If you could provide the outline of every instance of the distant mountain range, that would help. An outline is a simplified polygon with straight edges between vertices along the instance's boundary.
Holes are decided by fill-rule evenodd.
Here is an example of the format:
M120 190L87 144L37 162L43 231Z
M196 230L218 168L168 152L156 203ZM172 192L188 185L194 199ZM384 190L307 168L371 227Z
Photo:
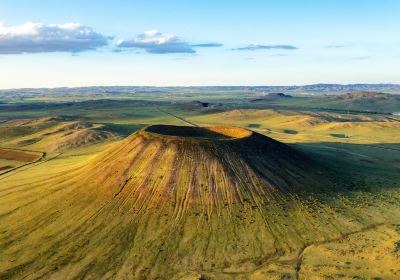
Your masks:
M353 92L351 93L347 93L336 96L332 96L324 98L324 105L336 108L346 108L354 110L369 110L381 112L396 112L400 110L400 95L389 94L385 93L373 92Z
M313 85L295 86L288 86L266 87L253 87L256 89L269 90L267 91L275 90L287 92L306 92L313 93L311 92L330 93L355 92L391 92L389 93L395 92L400 93L400 84L311 84Z
M318 84L295 86L211 86L189 87L164 87L142 86L107 86L79 87L39 88L25 88L0 90L0 96L19 96L24 97L42 95L70 95L68 94L81 95L91 94L100 95L108 95L133 94L137 93L158 94L176 92L219 91L246 91L256 93L261 92L267 93L272 92L295 93L301 94L306 93L313 94L317 93L324 94L336 94L350 92L375 92L400 93L400 84Z

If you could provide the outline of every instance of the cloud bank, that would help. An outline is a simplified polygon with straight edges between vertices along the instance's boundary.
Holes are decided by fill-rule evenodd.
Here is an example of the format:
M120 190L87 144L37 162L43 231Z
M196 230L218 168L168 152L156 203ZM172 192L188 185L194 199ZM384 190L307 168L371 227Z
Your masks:
M76 23L52 24L48 24L28 22L21 25L13 26L6 25L0 21L0 54L40 53L45 52L69 52L76 53L84 51L91 50L107 45L108 40L112 38L96 32L92 28Z
M270 45L254 44L250 44L246 46L234 49L232 50L246 51L265 50L271 50L275 49L282 50L294 50L298 49L297 47L290 45Z
M106 36L100 33L96 32L90 27L78 23L50 24L28 22L21 25L10 26L0 22L0 54L40 53L49 52L67 52L76 53L99 48L108 45L112 37ZM156 30L150 30L140 34L130 40L117 40L115 52L119 52L125 49L133 48L140 49L152 54L186 53L191 54L196 53L196 48L212 48L224 46L223 44L215 42L211 42L191 44L174 35L164 34ZM239 51L272 50L295 50L299 48L291 45L272 45L250 44L246 46L233 49Z
M195 47L221 47L224 45L220 43L203 43L201 44L193 44L190 46Z
M194 53L196 52L190 44L182 40L178 37L174 35L165 35L160 32L156 30L151 30L138 35L137 37L131 40L119 40L116 45L121 48L135 48L144 49L146 52L156 54L179 53Z

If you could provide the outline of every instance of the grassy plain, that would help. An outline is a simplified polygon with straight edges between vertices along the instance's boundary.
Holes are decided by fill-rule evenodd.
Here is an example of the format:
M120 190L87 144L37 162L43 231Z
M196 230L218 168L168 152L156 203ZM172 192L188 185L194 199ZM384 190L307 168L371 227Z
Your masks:
M0 279L100 279L398 279L399 275L400 173L400 121L391 115L359 113L345 114L329 111L308 111L293 109L252 108L233 106L230 99L220 106L208 108L189 108L181 102L149 101L82 101L71 105L61 103L12 105L0 113L0 147L46 152L44 159L0 176ZM240 196L232 188L239 179L231 181L231 175L216 176L226 171L223 159L235 175L253 171L244 165L237 165L243 158L231 157L225 148L199 148L195 142L180 149L180 145L137 135L127 136L150 124L186 125L190 123L201 126L232 125L247 128L287 144L295 151L292 156L264 156L264 167L271 175L271 185L264 194L255 182L243 182L238 188ZM212 189L210 178L220 178L220 192ZM290 181L296 173L302 187L289 189L297 183ZM306 164L296 153L305 154L314 164ZM224 151L217 157L211 151Z

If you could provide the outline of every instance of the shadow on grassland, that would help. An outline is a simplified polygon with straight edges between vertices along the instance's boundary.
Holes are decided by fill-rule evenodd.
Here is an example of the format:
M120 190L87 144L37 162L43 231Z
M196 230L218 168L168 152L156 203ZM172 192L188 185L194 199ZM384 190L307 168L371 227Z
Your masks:
M335 181L345 190L380 188L393 188L400 187L400 150L400 143L374 144L355 144L331 142L316 142L312 143L299 143L289 145L294 148L305 153L315 161L324 166L333 172Z

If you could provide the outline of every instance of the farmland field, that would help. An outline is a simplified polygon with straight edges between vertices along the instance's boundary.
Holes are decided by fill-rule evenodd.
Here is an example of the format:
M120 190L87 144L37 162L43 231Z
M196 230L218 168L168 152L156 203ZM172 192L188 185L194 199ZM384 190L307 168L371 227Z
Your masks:
M8 172L16 168L32 163L41 159L44 155L44 153L36 152L32 151L9 149L0 148L0 174L5 172L7 171Z

